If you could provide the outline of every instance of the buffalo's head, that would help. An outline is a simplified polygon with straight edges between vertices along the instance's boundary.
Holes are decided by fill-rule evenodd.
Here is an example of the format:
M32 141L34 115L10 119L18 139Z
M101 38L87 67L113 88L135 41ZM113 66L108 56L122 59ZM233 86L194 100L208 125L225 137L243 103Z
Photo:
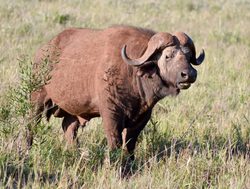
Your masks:
M141 68L152 65L156 65L158 69L158 73L161 78L166 85L175 87L177 90L189 88L191 84L195 82L197 75L197 71L191 65L200 65L203 61L205 57L204 49L196 59L196 54L195 47L191 38L182 32L178 32L173 35L166 33L157 33L150 38L147 48L144 53L141 57L137 59L133 59L129 58L126 52L126 44L122 49L121 54L124 61L128 64L136 67Z

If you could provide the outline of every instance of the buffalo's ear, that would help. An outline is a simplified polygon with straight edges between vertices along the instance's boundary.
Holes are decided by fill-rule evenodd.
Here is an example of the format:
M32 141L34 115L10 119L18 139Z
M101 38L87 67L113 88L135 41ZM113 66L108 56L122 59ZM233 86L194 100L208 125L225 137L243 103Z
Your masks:
M136 72L137 76L141 77L145 76L143 77L151 78L155 76L157 74L158 70L157 64L147 64L147 65L139 67L138 67Z
M157 74L159 67L158 69L158 65L157 63L160 58L162 54L162 51L159 50L155 52L145 64L138 67L137 68L137 75L140 76L144 76L144 75L150 78L151 77L152 77L156 74Z

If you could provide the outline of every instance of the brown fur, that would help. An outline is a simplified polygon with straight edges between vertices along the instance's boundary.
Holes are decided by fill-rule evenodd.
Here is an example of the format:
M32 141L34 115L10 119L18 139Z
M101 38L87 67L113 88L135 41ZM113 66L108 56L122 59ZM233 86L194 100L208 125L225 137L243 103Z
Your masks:
M159 43L157 47L148 58L153 64L138 67L129 65L124 62L121 56L121 50L124 45L127 45L127 54L132 59L139 59L147 50L148 46L155 41L148 43L153 35L154 37L157 33L151 30L125 26L115 26L103 30L81 29L74 28L63 31L37 52L35 60L36 65L40 64L44 57L48 57L53 61L59 62L52 65L51 78L45 86L39 91L33 93L33 101L39 109L37 114L42 112L46 107L48 119L53 114L57 117L64 117L63 124L63 128L66 136L69 142L75 138L79 125L85 125L88 120L95 117L101 116L103 120L103 125L105 133L107 137L109 148L115 148L121 145L122 141L122 132L126 127L126 133L125 140L127 149L131 154L133 152L137 138L141 131L149 120L152 110L157 101L168 95L177 95L181 89L176 86L178 82L184 82L184 77L180 75L183 70L196 74L195 70L191 66L187 56L181 50L181 45L178 41L178 37L170 37L170 34L160 33L169 37L166 40L175 40L171 42ZM185 82L193 83L196 79L196 75L191 82L187 78ZM172 57L168 60L165 54ZM165 44L164 49L162 45L159 48L159 44ZM54 106L51 110L49 106ZM177 54L172 55L175 51ZM154 40L157 40L157 35Z

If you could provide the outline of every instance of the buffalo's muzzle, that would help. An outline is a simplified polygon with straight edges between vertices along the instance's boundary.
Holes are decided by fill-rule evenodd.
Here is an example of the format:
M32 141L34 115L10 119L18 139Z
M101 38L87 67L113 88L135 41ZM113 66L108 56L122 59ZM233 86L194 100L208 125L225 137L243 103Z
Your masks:
M189 69L187 69L180 72L179 72L177 80L177 87L180 89L186 89L190 87L192 83L194 83L196 81L197 75L197 71L193 68Z

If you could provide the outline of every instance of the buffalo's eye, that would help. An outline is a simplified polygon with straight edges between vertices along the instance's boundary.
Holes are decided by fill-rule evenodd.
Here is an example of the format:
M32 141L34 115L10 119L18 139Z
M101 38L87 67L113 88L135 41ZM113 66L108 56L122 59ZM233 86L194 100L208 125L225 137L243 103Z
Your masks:
M166 55L165 59L169 59L171 57L168 55Z
M175 54L175 52L170 53L172 54L167 54L165 58L167 59L174 58Z
M166 49L165 52L165 59L167 60L175 57L175 56L177 52L177 50L175 49L170 48L172 49Z

